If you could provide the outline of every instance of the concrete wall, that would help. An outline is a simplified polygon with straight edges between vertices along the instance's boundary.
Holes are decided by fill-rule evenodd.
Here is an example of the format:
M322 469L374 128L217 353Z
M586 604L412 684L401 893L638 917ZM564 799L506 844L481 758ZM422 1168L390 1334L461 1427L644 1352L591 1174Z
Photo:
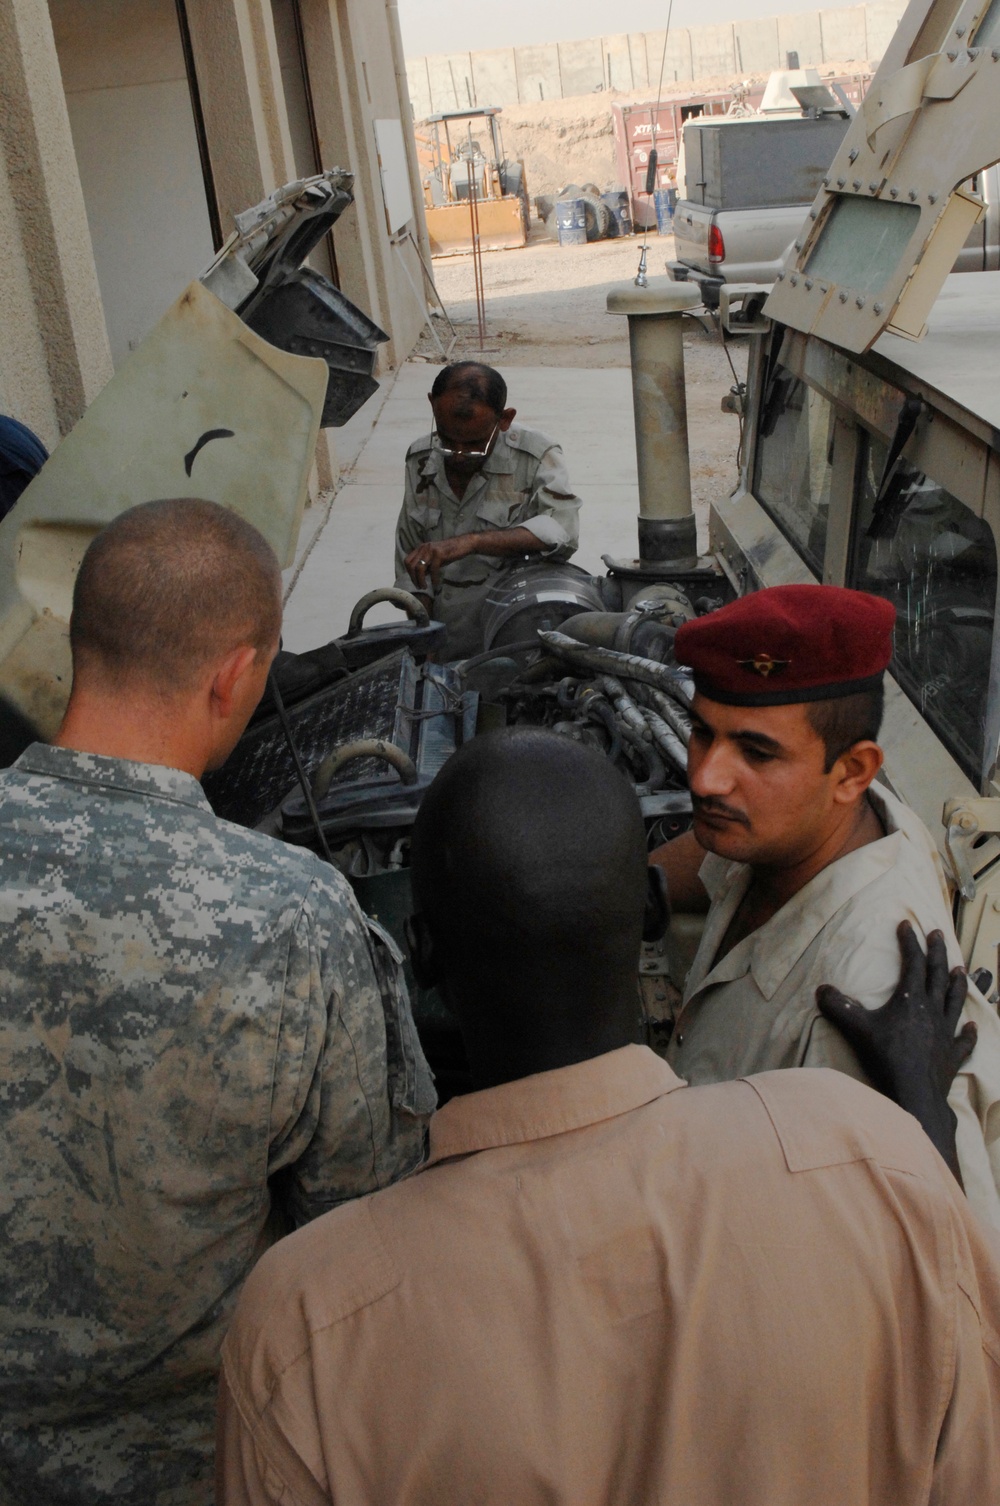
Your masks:
M346 167L355 174L356 202L336 228L337 271L345 292L388 332L382 366L405 359L422 327L425 309L419 257L408 235L397 241L386 225L374 128L375 119L412 120L395 0L183 0L190 51L186 53L174 0L0 0L0 409L29 424L51 449L78 419L122 359L211 258L216 237L228 235L234 216L286 182L321 167ZM415 211L409 232L428 257L414 142L404 130ZM321 485L335 474L335 431L325 431L317 453L317 479ZM333 265L322 247L314 261Z
M549 45L424 57L407 61L410 95L417 120L435 112L487 105L511 105L537 102L540 98L568 97L611 89L640 95L655 94L663 52L663 32L610 35ZM667 84L709 77L760 74L786 65L787 52L798 51L800 66L879 61L905 8L905 0L873 0L855 7L671 30L663 76Z
M395 4L360 0L300 0L306 57L323 167L346 166L355 173L355 203L338 222L334 237L341 289L391 335L381 357L383 365L396 364L409 354L424 323L421 263L409 238L391 237L386 220L374 126L375 119L400 119L404 122L411 192L415 210L412 234L429 262L415 143L409 126L412 121Z
M98 284L49 13L42 0L3 0L0 9L0 238L0 397L6 411L38 432L49 449L69 429L112 372Z
M50 10L113 359L117 368L212 257L213 242L177 16L173 0L148 0L139 8L124 0L51 0Z
M605 78L601 38L579 40L559 44L560 69L565 97L597 91L604 87ZM484 99L482 103L493 103ZM503 102L514 103L513 99Z

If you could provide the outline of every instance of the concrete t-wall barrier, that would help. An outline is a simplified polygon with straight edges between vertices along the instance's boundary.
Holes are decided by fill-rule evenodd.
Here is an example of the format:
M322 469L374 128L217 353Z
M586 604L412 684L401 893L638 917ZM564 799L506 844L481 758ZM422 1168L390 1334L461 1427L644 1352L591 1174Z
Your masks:
M516 105L610 90L642 94L655 93L663 54L663 31L621 34L544 45L422 57L406 62L410 96L417 120L433 113L489 105ZM708 77L758 74L786 66L787 53L797 52L800 66L879 61L905 8L905 0L873 0L852 7L671 30L663 72L665 85Z

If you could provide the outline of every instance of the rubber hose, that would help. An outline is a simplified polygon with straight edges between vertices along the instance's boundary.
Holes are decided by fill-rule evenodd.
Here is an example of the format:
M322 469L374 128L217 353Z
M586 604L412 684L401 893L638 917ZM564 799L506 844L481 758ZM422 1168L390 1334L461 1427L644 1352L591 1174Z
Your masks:
M693 682L677 669L636 655L622 653L609 649L581 645L560 632L539 630L538 637L546 648L563 660L597 674L609 674L623 680L633 680L674 696L684 704L689 706L693 690Z
M622 754L622 742L616 718L612 709L602 697L593 696L587 702L586 719L598 721L603 725L609 736L611 745L606 756L613 764Z
M612 676L603 676L599 682L601 688L614 706L616 714L639 735L645 738L649 737L648 729L641 711L628 695L620 682Z
M657 712L686 747L690 743L691 731L691 723L686 709L670 697L649 687L645 687L645 695L652 704L652 709Z
M312 777L312 792L315 800L322 800L327 793L334 778L348 764L357 759L367 757L377 757L390 764L399 774L404 785L416 784L418 778L417 769L408 755L396 745L381 739L362 739L333 750L322 762Z
M426 608L414 594L395 587L375 588L362 597L355 605L352 611L346 636L351 639L361 630L363 619L367 612L372 606L386 602L399 606L418 627L427 627L431 619Z
M666 769L654 744L623 721L620 717L616 717L622 738L645 762L647 774L645 780L638 782L633 781L637 796L650 794L663 787L666 781Z
M654 739L660 750L683 775L687 775L687 751L680 739L662 718L654 711L646 709L644 715Z

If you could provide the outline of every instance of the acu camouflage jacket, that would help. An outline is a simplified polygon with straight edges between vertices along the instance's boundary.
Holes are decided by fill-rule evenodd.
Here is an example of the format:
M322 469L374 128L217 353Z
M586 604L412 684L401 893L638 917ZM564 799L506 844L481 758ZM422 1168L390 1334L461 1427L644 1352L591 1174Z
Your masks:
M216 819L195 779L175 770L34 745L0 780L0 1502L191 1506L212 1501L212 1441L219 1348L241 1283L263 1249L287 1227L394 1180L419 1164L434 1094L390 941L369 927L343 878L307 853Z

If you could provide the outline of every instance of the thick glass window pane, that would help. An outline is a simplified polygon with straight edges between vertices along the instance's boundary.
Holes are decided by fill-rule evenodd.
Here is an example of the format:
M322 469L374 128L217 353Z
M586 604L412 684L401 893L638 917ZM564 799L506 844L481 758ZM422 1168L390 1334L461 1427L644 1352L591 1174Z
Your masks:
M810 275L862 293L874 292L881 288L898 264L917 225L919 214L918 205L887 200L872 200L843 195L835 203L809 258L807 269Z
M987 700L997 581L997 550L990 527L936 481L903 463L881 504L874 505L886 458L885 444L871 437L862 470L851 585L889 598L898 610L892 674L972 780L979 783L983 767Z
M829 402L783 368L778 368L770 385L762 413L756 448L754 494L817 575L822 575L831 486L834 413Z

